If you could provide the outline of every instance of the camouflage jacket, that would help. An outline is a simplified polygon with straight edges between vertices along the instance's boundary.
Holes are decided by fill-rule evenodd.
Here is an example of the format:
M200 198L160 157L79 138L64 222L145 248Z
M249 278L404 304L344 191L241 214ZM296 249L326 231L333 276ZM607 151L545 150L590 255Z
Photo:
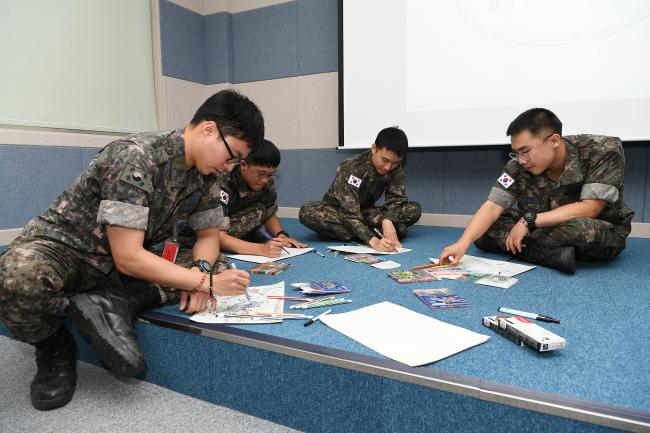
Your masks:
M219 176L218 181L221 188L221 194L220 199L222 204L227 210L227 214L230 221L248 209L252 204L261 203L265 208L262 220L265 220L277 213L278 208L277 203L277 194L274 185L274 181L270 180L260 191L255 191L248 186L243 178L239 167L237 166L229 173L225 173Z
M70 246L82 254L90 265L105 273L109 273L114 265L105 228L107 224L145 231L144 247L148 248L176 234L187 224L196 230L222 226L224 220L219 198L219 187L214 176L203 176L194 168L186 170L183 130L171 131L133 135L111 143L102 149L68 189L58 197L44 214L29 221L23 230L22 236L36 236L50 238Z
M372 151L369 150L345 159L337 168L334 181L324 196L322 201L327 204L339 208L343 215L342 222L356 236L364 242L368 242L374 235L368 227L361 212L373 206L385 192L384 209L384 218L395 221L392 211L408 201L405 189L405 179L403 169L401 164L384 176L377 173L372 163L371 156Z
M533 210L539 213L555 209L561 206L587 199L598 199L606 201L607 205L598 218L616 225L630 225L634 212L623 202L625 160L622 144L619 138L595 135L577 135L563 137L566 150L565 167L558 182L551 181L545 174L535 176L528 172L515 160L508 162L504 172L491 189L488 199L508 209L516 203L519 209L523 211Z

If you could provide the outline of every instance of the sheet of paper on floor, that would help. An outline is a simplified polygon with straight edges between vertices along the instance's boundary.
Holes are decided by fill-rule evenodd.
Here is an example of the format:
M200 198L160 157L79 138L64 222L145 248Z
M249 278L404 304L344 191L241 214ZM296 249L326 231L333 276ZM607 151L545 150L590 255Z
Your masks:
M377 263L371 264L372 267L380 269L392 269L397 268L401 266L402 265L392 260L388 260L386 261L382 261Z
M304 254L313 250L313 248L286 248L287 252L283 251L279 257L269 257L256 255L234 254L228 254L227 256L234 259L250 262L257 263L266 263L293 257L298 256Z
M389 302L383 302L346 313L327 315L320 319L325 324L364 345L387 357L413 367L427 364L447 357L487 341L489 337L457 326L446 323Z
M283 313L284 303L283 299L267 299L267 296L284 296L285 290L285 286L284 281L272 285L249 287L248 292L251 297L252 305L249 304L245 295L235 296L217 296L217 308L215 313L210 313L206 310L190 317L190 320L201 323L224 324L264 324L281 322L281 320L269 319L259 319L251 317L228 317L224 315L233 314L242 314L262 312L267 313Z
M535 268L537 266L531 265L527 265L478 257L469 255L465 255L461 258L459 267L460 267L469 272L479 274L485 274L509 276L511 277ZM434 263L438 262L438 258L428 258Z
M327 248L331 250L355 254L378 254L389 255L403 253L412 251L411 249L405 248L400 248L396 251L388 251L390 252L375 250L374 248L367 246L345 245L338 245L336 246L327 246Z

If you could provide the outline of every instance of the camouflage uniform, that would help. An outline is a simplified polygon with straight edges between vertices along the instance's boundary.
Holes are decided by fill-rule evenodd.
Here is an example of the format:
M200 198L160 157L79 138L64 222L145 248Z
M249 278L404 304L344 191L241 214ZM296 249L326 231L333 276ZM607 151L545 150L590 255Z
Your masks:
M246 237L269 218L277 213L277 195L273 180L268 181L260 191L254 191L247 185L243 178L239 167L235 167L230 173L220 176L218 180L222 190L221 199L223 206L227 208L227 212L229 223L228 233L232 236L241 239Z
M186 170L183 130L163 132L139 134L111 143L101 151L68 189L61 194L44 214L29 221L18 238L11 243L0 259L0 316L15 336L22 340L33 343L46 339L60 327L69 304L69 297L77 293L120 284L119 274L115 271L105 227L108 224L145 231L144 247L148 249L177 233L187 224L196 230L220 226L225 222L218 198L220 190L214 176L203 176L196 169Z
M371 156L372 151L368 150L345 160L337 167L335 179L321 202L307 202L300 209L299 217L302 224L322 235L341 240L356 238L367 244L374 235L370 228L381 225L382 219L390 219L396 226L399 222L409 227L418 221L421 215L421 209L418 203L408 201L405 190L405 179L402 166L398 165L395 169L383 176L377 173L372 163ZM379 208L373 205L385 192L385 201Z
M576 257L587 260L614 259L625 247L625 240L631 230L631 223L634 213L623 201L625 159L622 144L618 138L594 135L578 135L562 137L566 148L565 168L558 182L551 181L545 174L535 176L526 171L517 161L513 160L506 165L504 174L493 186L488 199L507 209L485 235L505 253L505 242L509 233L525 212L532 210L541 213L585 199L598 199L606 201L607 205L597 218L577 217L556 226L535 229L526 239L548 248L554 248L571 246L576 247ZM479 239L476 246L480 246L483 242ZM511 208L516 202L518 209Z

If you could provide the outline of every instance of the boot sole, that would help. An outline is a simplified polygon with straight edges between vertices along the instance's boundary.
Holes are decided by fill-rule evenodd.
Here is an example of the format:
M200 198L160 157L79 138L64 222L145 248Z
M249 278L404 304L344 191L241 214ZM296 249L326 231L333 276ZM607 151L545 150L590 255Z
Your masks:
M71 311L73 318L78 326L80 333L88 337L91 341L93 347L97 355L116 375L124 377L134 377L144 370L145 366L144 359L135 363L128 362L121 354L114 350L113 346L98 332L93 317L101 317L104 322L103 324L106 328L110 328L109 324L105 322L103 311L100 307L86 296L78 295L71 304ZM93 312L89 315L87 312Z
M34 408L38 410L44 411L51 410L67 405L72 399L74 394L74 388L73 391L67 394L62 395L56 398L52 399L43 400L37 399L31 396L31 403Z

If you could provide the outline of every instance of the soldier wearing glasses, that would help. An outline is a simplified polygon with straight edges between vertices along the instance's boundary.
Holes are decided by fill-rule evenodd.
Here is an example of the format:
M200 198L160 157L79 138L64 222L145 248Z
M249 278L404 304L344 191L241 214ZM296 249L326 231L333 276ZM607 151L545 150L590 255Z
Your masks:
M625 156L619 138L595 135L562 136L562 123L551 111L541 108L533 108L519 115L508 127L507 135L511 137L512 160L506 164L503 174L495 182L487 199L473 217L459 240L442 251L439 260L458 262L472 242L479 248L489 252L503 252L513 254L516 258L571 273L575 272L575 260L612 260L625 248L626 237L630 234L634 212L623 202Z
M281 253L283 246L292 247L304 247L304 244L290 237L288 233L284 231L276 214L278 209L276 201L277 197L274 181L277 177L276 171L280 163L281 157L280 152L274 144L267 140L263 140L242 162L229 173L220 176L219 181L222 189L220 199L227 211L229 222L229 230L220 232L220 242L222 249L242 254L251 254L277 258ZM263 236L259 231L263 227L272 239Z
M37 372L31 384L31 403L38 410L49 410L65 405L72 399L76 385L76 345L63 320L69 307L80 331L88 335L99 358L115 373L122 376L135 376L145 368L144 356L134 336L132 322L138 310L162 306L169 292L161 287L181 289L181 306L189 305L188 312L202 310L215 295L241 295L250 282L248 272L231 270L216 274L210 268L219 255L219 231L225 227L216 174L230 170L263 138L264 124L261 112L249 99L234 91L226 90L211 96L198 110L189 125L179 130L132 135L111 143L102 149L71 186L40 216L29 221L21 234L0 257L0 317L17 338L36 346ZM154 245L163 242L173 244L175 236L186 224L194 229L198 239L191 251L195 262L185 267L164 259L152 252Z

